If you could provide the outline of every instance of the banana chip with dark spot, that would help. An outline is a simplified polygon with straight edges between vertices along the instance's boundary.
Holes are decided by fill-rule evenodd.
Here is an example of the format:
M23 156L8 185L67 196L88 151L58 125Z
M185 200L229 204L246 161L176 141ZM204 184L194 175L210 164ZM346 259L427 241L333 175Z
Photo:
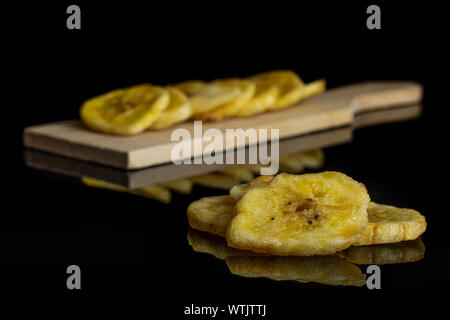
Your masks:
M370 199L365 186L355 181L344 174L336 172L324 172L315 174L294 175L283 173L276 176L269 184L255 187L248 190L235 206L235 214L227 228L226 238L229 245L236 248L275 255L291 255L306 256L331 254L344 249L356 242L368 224L367 209Z

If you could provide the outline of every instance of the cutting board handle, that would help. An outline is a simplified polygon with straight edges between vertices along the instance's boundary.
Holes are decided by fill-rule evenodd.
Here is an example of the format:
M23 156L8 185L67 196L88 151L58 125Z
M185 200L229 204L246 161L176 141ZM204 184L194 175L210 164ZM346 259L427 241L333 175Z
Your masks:
M320 95L313 98L319 100L324 104L324 99L329 100L330 103L350 107L355 114L374 110L379 110L385 108L389 108L401 105L418 104L422 100L423 92L423 88L421 84L409 81L376 81L361 83L340 87L327 91L327 95Z

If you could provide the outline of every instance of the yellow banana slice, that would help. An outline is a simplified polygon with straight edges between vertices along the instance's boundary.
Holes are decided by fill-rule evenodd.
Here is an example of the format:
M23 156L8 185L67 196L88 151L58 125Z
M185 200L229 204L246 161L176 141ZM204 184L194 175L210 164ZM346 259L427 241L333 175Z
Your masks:
M82 106L80 112L81 118L88 127L101 132L123 135L137 134L147 129L157 120L169 103L169 95L167 91L160 87L149 85L140 85L124 89L115 90L88 100Z
M208 187L219 189L228 190L234 186L240 183L239 179L235 177L225 175L210 173L212 174L205 174L192 177L189 179L196 184L203 186Z
M356 264L369 265L374 264L378 265L389 264L406 263L415 262L423 259L425 252L425 246L421 239L417 238L416 240L404 241L396 243L371 245L367 246L353 246L339 253L349 261Z
M231 273L244 277L263 277L279 281L282 280L292 280L302 282L312 282L330 285L364 286L366 282L365 277L357 266L336 255L324 256L298 257L291 256L287 257L261 256L251 256L238 255L225 257L226 263Z
M255 83L256 88L254 96L242 106L236 116L239 117L243 117L264 112L271 106L275 103L280 93L280 91L277 86L256 81L252 81Z
M205 197L190 204L187 210L187 213L189 224L194 229L211 233L222 236L223 237L227 226L232 216L232 213L235 202L230 196L225 195L223 196L219 196Z
M425 217L415 210L379 204L371 202L368 208L368 216L369 222L368 226L359 239L354 245L358 246L365 245L388 243L393 243L408 240L413 240L419 237L426 229L426 222Z
M249 189L238 202L234 209L236 214L227 227L226 238L229 245L236 248L275 255L295 255L302 256L331 254L346 248L357 241L368 224L367 210L370 200L364 185L355 181L344 174L336 172L324 172L313 174L294 175L283 173L279 174L268 184Z
M237 185L231 188L229 192L230 195L236 202L240 200L242 197L248 190L250 188L267 184L273 179L273 176L260 176L251 181L250 183Z
M234 177L240 180L240 181L249 182L253 180L254 176L253 172L250 169L243 166L239 166L235 167L221 170L220 171L221 174L229 176Z
M256 87L256 86L253 82L244 80L236 79L227 79L225 80L218 80L212 83L214 85L218 85L224 87L238 88L240 94L230 101L216 107L208 112L202 113L197 113L193 118L205 121L218 121L230 117L235 116L249 100L253 97Z
M190 97L194 95L202 89L207 86L207 83L203 81L199 80L189 80L191 81L187 81L179 83L173 86L174 87L180 90L185 93L188 97Z
M189 81L176 85L175 87L183 91L188 97L192 107L194 116L195 115L206 113L218 107L233 101L241 95L242 95L242 88L230 82L216 82L206 83L199 81Z
M326 80L324 79L320 79L315 81L308 83L303 86L303 92L301 98L301 99L305 99L323 92L326 90Z
M186 95L180 90L176 88L167 88L167 92L169 93L170 100L168 106L162 113L156 121L150 127L150 129L162 129L184 121L190 118L192 114L191 104L188 99Z
M296 73L291 71L271 71L269 72L261 73L254 76L250 77L250 80L254 81L257 86L263 86L267 87L274 86L277 88L279 93L277 98L274 103L268 106L266 110L274 110L282 108L293 104L300 100L303 97L304 91L303 89L304 83Z
M158 185L152 185L145 187L140 188L131 190L129 190L124 187L118 185L103 181L88 177L82 177L82 182L86 185L92 187L108 189L121 192L125 192L149 198L165 203L171 203L171 192L166 188L162 186Z

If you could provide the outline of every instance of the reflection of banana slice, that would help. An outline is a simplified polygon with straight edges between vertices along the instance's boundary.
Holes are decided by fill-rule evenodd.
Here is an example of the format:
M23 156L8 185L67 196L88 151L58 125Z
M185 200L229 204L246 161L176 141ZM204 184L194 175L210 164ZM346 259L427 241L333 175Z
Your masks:
M322 167L324 163L324 155L323 151L319 149L320 150L316 150L310 151L297 153L288 155L284 155L280 157L280 170L295 173L299 173L303 171L306 167L312 169L316 169Z
M220 170L220 173L226 175L239 179L240 181L249 182L253 180L254 176L253 172L249 169L243 166L239 166L237 167L236 167Z
M283 171L293 173L299 173L305 170L305 165L302 160L299 154L293 154L291 155L285 155L281 157L280 156L279 162L280 170Z
M426 229L426 224L425 217L415 210L395 207L386 205L378 204L371 202L368 208L369 225L363 233L361 237L354 245L366 245L386 243L393 243L408 240L413 240L420 236Z
M303 95L304 90L303 89L304 83L297 74L291 71L272 71L263 73L250 77L250 80L254 81L258 86L264 86L268 87L272 86L276 86L279 92L279 94L275 102L267 107L267 110L273 110L282 108L293 104L301 99Z
M357 240L368 224L367 209L370 199L365 186L355 181L344 174L336 172L323 172L314 174L292 175L284 173L279 174L268 184L249 189L236 205L234 209L236 213L227 228L226 238L229 245L236 248L275 255L321 255L334 253L348 247Z
M254 94L256 85L252 82L238 79L228 79L224 80L219 80L212 83L212 85L217 85L225 87L238 88L241 93L232 100L221 105L208 112L202 113L196 112L194 118L205 121L218 121L230 117L235 116L247 102L251 99Z
M125 192L145 197L154 199L164 203L171 203L171 192L166 188L159 185L152 185L145 187L140 188L131 190L129 190L121 186L99 180L92 178L86 177L82 177L82 182L90 187L94 187L108 189L121 192Z
M187 179L177 179L179 180L175 180L163 183L162 185L179 193L186 194L190 194L192 191L193 186L193 182L191 180Z
M378 265L387 264L406 263L418 261L424 258L425 250L425 246L420 238L419 239L389 244L382 244L366 246L351 247L345 250L341 253L346 259L356 264L374 264Z
M149 127L152 129L160 129L165 128L177 123L182 122L188 119L192 114L192 110L191 105L185 94L181 90L174 88L167 88L170 97L170 101L168 106L162 113L158 119Z
M205 197L191 203L187 209L187 213L189 224L191 227L197 230L208 232L219 235L223 237L227 226L232 217L233 208L236 202L229 196L219 196Z
M92 129L108 133L124 135L135 134L143 131L150 127L159 117L169 103L169 95L167 91L160 87L149 85L140 85L125 89L116 90L90 99L85 102L81 108L80 113L82 119L85 124Z
M262 256L230 256L226 258L226 262L230 270L233 274L245 277L263 277L278 280L293 280L303 282L313 282L331 285L340 285L361 286L365 285L365 276L358 267L342 258L337 255L329 256L293 257L294 256L284 257Z
M246 255L249 256L250 252L237 249L229 247L226 242L223 238L218 236L203 232L196 231L189 228L188 235L188 243L190 244L194 251L199 252L211 254L217 258L224 260L226 257L242 255Z
M208 187L226 190L228 190L241 182L235 177L218 174L202 174L204 175L200 175L189 178L196 184Z
M319 168L323 166L325 160L325 156L323 150L319 149L318 150L314 150L305 152L302 152L298 154L299 160L307 167L311 169L315 169Z

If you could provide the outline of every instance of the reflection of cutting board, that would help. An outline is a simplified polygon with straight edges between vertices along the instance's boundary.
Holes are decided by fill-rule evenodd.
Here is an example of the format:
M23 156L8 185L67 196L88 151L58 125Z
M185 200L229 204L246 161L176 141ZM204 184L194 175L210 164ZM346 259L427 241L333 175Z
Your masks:
M360 126L375 123L380 123L410 118L420 113L420 108L400 107L419 103L422 98L422 88L419 84L412 82L391 81L393 82L370 82L346 86L330 90L320 95L303 101L289 108L244 118L235 118L222 121L203 124L203 132L210 128L216 128L225 133L225 129L279 129L280 139L298 136L339 127L355 125L355 116L359 115L356 124ZM150 131L134 136L113 136L92 131L88 129L78 120L74 120L28 127L24 132L24 145L28 147L78 159L85 160L120 168L135 169L171 162L171 150L179 142L170 140L172 131L177 128L185 128L189 130L193 139L193 122L183 123L168 129L157 131ZM229 149L232 142L226 140L224 148ZM233 147L243 147L243 145L237 145Z

